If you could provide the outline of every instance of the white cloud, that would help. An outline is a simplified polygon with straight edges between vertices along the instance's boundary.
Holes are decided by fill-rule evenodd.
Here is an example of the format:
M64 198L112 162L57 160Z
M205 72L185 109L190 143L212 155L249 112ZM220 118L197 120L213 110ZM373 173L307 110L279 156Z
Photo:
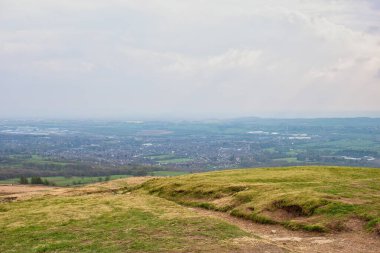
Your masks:
M41 0L37 1L23 0L18 1L2 0L0 4L0 75L0 108L8 108L17 100L20 104L15 110L0 109L0 115L17 115L32 116L38 112L27 107L28 95L35 93L33 103L40 104L35 108L43 108L46 104L44 97L51 95L50 86L64 90L61 97L56 97L57 105L56 110L67 116L74 115L82 107L81 113L97 116L99 111L108 115L152 114L159 113L191 115L219 113L231 116L267 114L282 111L318 111L329 113L335 111L380 111L380 102L375 96L380 93L379 79L380 63L380 33L373 32L380 22L380 11L375 1L336 0L303 1L299 0L201 0L187 1L169 0L165 1L153 0L130 1L114 0L107 1L95 0L65 1ZM81 95L86 96L85 103L81 99ZM79 95L72 95L80 89ZM52 112L55 107L49 103ZM71 105L65 107L65 101Z

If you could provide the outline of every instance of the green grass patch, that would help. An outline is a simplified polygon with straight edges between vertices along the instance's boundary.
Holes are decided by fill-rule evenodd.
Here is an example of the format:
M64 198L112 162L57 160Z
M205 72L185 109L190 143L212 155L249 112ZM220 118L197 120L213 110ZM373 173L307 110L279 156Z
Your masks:
M290 221L286 221L288 222L283 222L282 225L291 230L303 230L311 232L326 232L327 230L327 229L324 225L314 224L307 224Z
M48 196L10 203L0 205L8 211L0 213L0 252L139 252L171 252L226 251L233 252L235 247L232 242L233 239L249 235L235 226L216 219L196 215L189 210L173 203L159 198L139 193L121 194L95 194L76 196Z
M181 171L156 171L149 173L153 176L177 176L189 174L189 172Z
M43 156L35 155L28 156L20 155L11 155L9 156L10 160L5 166L5 168L11 167L20 168L28 166L42 166L40 165L46 166L50 166L48 165L55 166L63 167L66 165L72 164L72 162L60 161L42 157Z
M187 158L172 158L174 159L169 159L159 160L159 163L164 164L169 164L180 163L184 163L193 161L193 159Z
M280 162L295 163L299 162L297 158L295 157L286 157L288 158L283 158L273 159L273 161Z
M123 178L132 177L129 175L113 175L109 176L85 177L75 177L77 176L71 177L40 177L44 180L47 180L57 186L71 186L87 184L99 182L102 182L106 180L111 180ZM19 182L19 178L14 178L12 179L2 180L1 179L0 184L18 184ZM30 183L31 178L28 178L28 179Z
M222 211L231 211L231 214L237 216L262 223L276 222L293 229L300 229L316 231L326 231L331 223L338 219L343 221L355 217L368 221L380 218L380 197L379 193L380 169L316 166L308 166L306 167L268 168L256 169L243 169L194 174L177 177L155 179L144 183L142 188L153 194L184 204ZM303 222L293 224L299 217L303 217ZM281 211L283 215L275 215Z
M155 155L145 157L153 160L162 160L175 158L175 156L171 154L164 154L160 155Z

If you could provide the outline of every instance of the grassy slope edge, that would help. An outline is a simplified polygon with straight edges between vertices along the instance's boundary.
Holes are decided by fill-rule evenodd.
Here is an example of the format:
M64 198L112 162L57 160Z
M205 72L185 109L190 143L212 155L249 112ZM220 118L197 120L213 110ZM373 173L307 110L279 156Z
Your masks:
M359 220L369 229L379 232L380 202L380 169L331 167L290 167L288 168L246 169L195 174L166 178L127 178L75 188L57 188L31 196L19 197L17 201L1 202L7 196L0 196L0 252L195 252L263 252L267 249L274 249L272 244L267 244L248 232L214 217L204 216L175 203L226 212L236 216L262 223L276 223L292 229L302 229L316 231L351 229L349 225L352 219ZM245 238L254 239L254 243L247 245Z
M53 191L44 195L37 195L33 197L12 202L0 202L0 252L191 252L240 252L241 250L235 241L250 235L235 226L218 219L199 216L186 208L167 200L139 192L128 192L134 187L127 178L106 183L93 185L81 188L61 189L59 193Z
M245 169L204 173L168 178L148 180L141 187L150 193L184 205L192 206L226 212L232 215L262 223L281 224L291 229L301 229L313 231L345 230L356 229L349 226L353 218L362 221L364 228L380 233L379 225L380 221L380 169L337 167L312 167L266 168L258 169Z

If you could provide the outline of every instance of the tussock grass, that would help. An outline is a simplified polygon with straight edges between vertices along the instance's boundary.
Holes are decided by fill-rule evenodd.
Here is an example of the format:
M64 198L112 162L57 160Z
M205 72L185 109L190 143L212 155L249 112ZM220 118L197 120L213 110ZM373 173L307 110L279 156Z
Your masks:
M188 252L192 251L215 252L235 252L236 246L232 243L234 239L241 238L249 234L234 226L217 219L202 217L179 205L167 200L137 192L122 194L116 194L109 192L104 193L78 194L36 197L32 199L1 204L0 221L0 252ZM77 191L83 191L79 187Z
M279 224L289 229L324 232L331 230L341 231L346 229L346 222L360 219L366 229L380 234L380 169L329 167L290 167L288 168L246 169L195 174L166 178L143 177L122 179L75 188L60 188L27 198L19 198L15 201L0 203L0 252L235 252L239 251L239 244L233 243L250 235L236 227L220 220L201 215L181 205L196 207L224 212L234 216L265 224Z
M234 170L195 174L170 178L153 179L142 184L142 189L150 193L181 204L219 211L228 212L232 215L262 223L281 224L290 229L301 229L309 231L327 231L332 229L337 222L341 223L340 229L344 228L344 223L353 218L358 218L366 221L368 230L377 230L380 218L380 169L337 167L308 166L302 167L248 169Z

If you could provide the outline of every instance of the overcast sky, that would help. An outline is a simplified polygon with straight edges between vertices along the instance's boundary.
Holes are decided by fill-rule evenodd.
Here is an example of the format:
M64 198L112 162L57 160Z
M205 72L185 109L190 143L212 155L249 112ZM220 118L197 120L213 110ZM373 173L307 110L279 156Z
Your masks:
M132 0L0 0L0 117L93 118L149 118L172 117L183 118L261 116L271 117L370 116L380 116L380 0Z

